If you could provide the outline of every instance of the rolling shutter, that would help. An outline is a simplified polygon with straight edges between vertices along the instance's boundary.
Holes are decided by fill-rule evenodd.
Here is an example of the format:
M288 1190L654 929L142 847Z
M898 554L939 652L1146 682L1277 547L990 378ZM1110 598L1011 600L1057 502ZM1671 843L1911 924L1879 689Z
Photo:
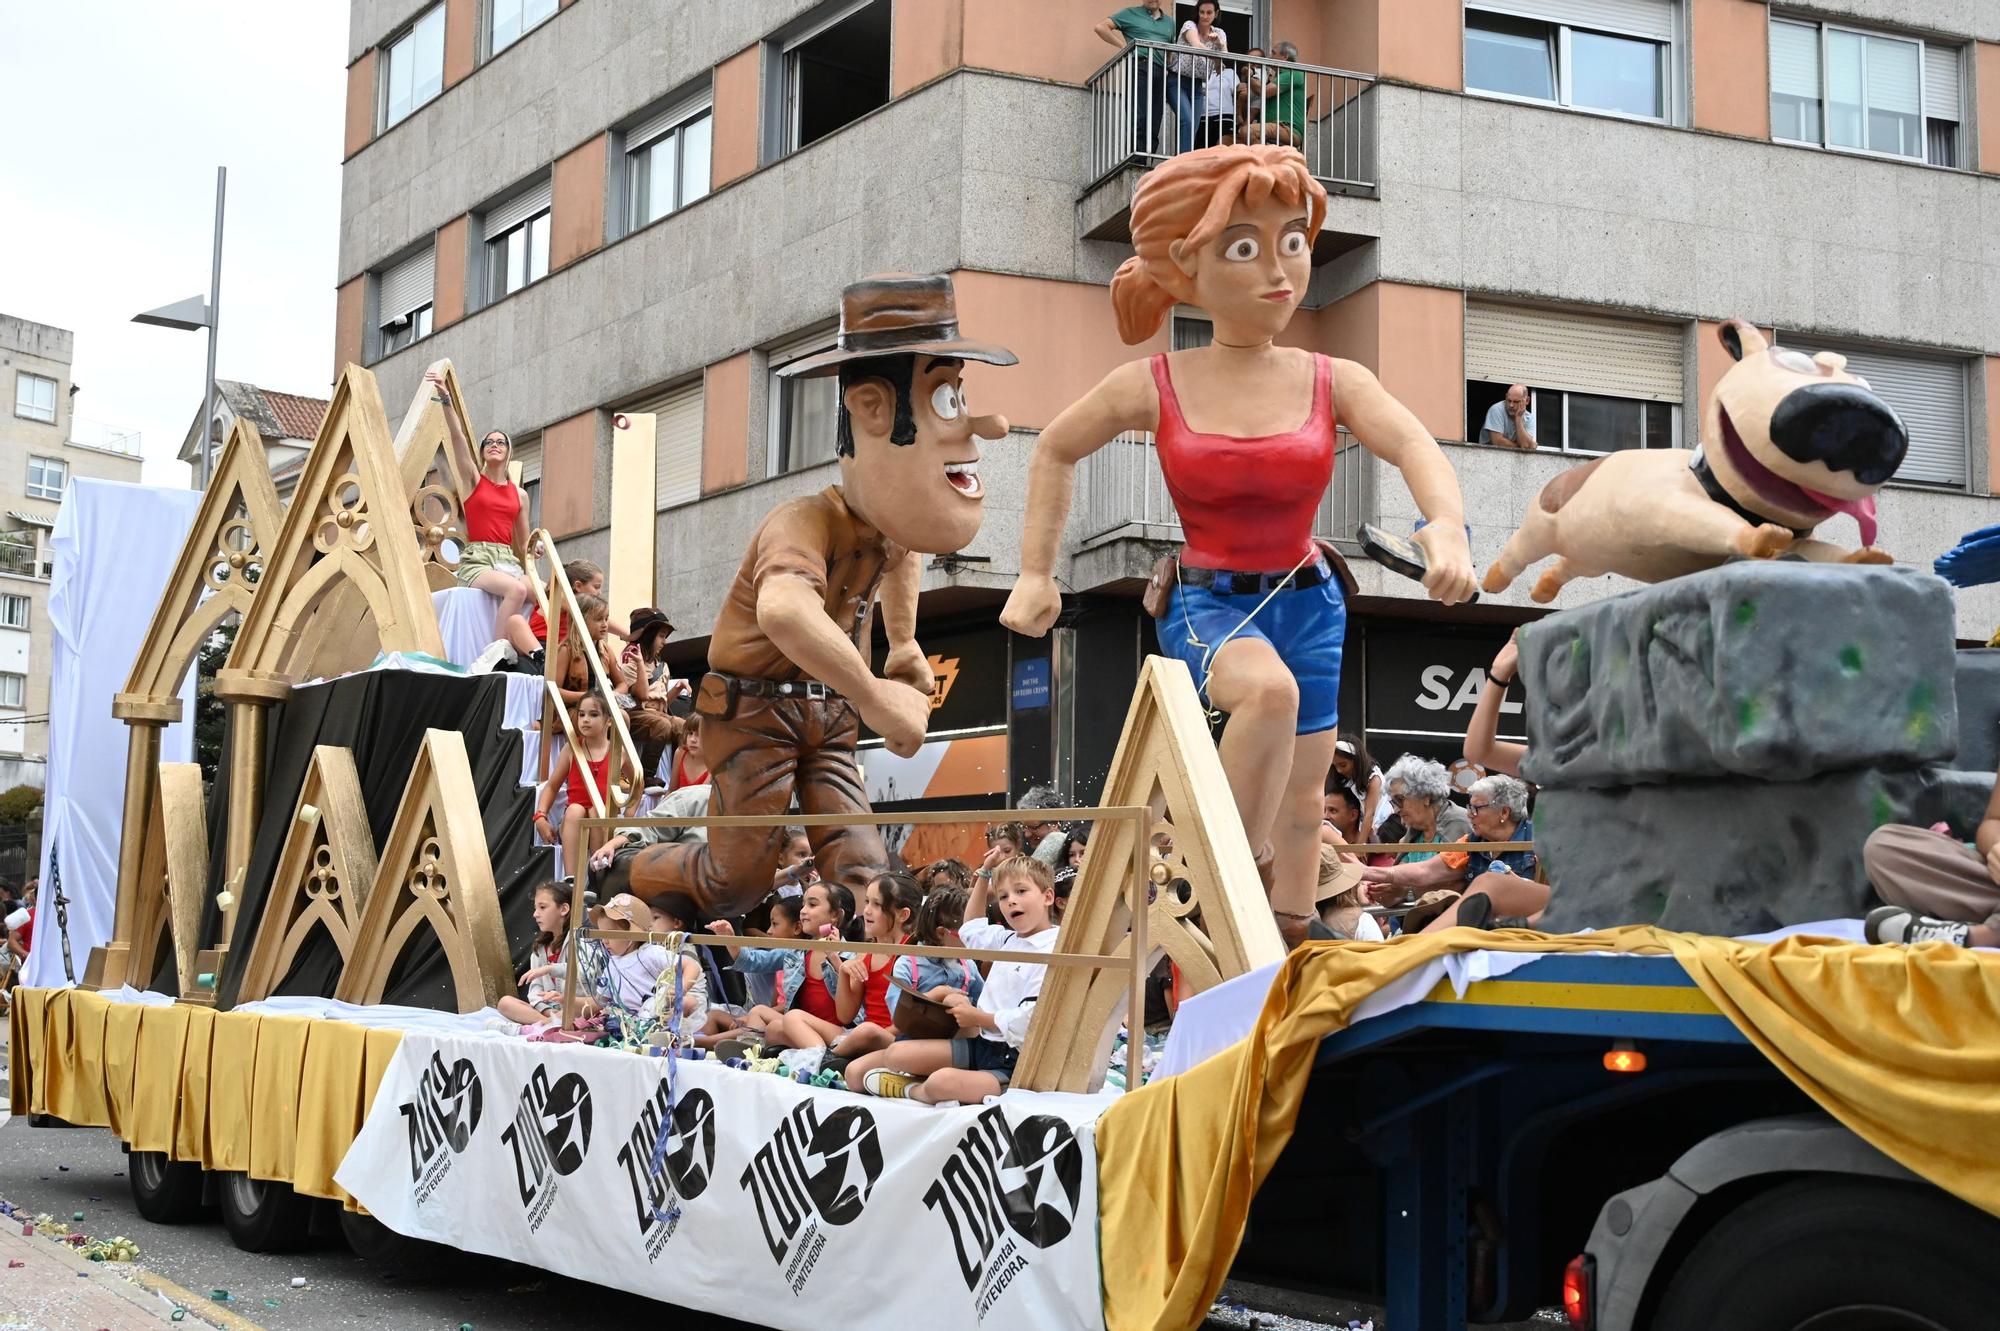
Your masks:
M1672 0L1494 0L1490 3L1482 1L1465 7L1485 12L1507 14L1589 29L1625 33L1666 42L1673 41L1674 13Z
M433 297L435 247L427 247L420 252L382 272L378 279L378 300L379 322L385 325L401 319L420 307L432 303Z
M673 507L700 499L704 406L703 383L698 380L619 409L627 414L650 413L655 416L655 497L658 510Z
M1924 113L1929 118L1959 122L1962 117L1961 75L1962 59L1960 48L1926 44L1924 52Z
M489 240L495 238L539 213L550 210L552 203L552 179L545 179L536 185L487 211L484 218L484 235Z
M1680 326L1471 300L1466 303L1466 378L1664 403L1680 403L1683 396L1684 335Z
M635 125L626 132L625 143L627 152L636 150L661 137L681 122L707 108L713 99L709 88L703 88L698 93L681 99Z
M542 442L540 435L518 442L512 455L521 467L519 482L524 487L538 482L541 478Z
M1829 349L1847 356L1847 371L1867 380L1875 393L1901 416L1910 438L1909 450L1895 480L1962 487L1968 480L1968 421L1965 360L1947 357L1923 357L1866 349L1786 342L1782 344L1810 354Z
M1818 101L1822 95L1820 73L1820 34L1816 26L1774 20L1770 24L1771 89L1774 94L1794 96Z

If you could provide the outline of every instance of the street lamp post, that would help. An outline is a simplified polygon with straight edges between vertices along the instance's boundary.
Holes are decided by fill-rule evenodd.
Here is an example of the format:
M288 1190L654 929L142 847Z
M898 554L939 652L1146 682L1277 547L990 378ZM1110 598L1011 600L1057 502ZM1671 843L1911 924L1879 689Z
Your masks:
M218 166L215 204L210 293L206 302L199 295L134 316L133 322L192 331L205 328L208 334L204 401L197 468L199 488L205 489L210 479L213 402L215 393L220 284L227 168Z

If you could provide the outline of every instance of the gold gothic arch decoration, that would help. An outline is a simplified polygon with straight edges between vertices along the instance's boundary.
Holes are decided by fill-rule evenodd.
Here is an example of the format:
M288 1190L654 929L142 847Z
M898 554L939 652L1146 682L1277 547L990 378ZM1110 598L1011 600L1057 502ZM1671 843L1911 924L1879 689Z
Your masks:
M123 691L114 698L112 714L128 726L128 756L114 928L110 942L94 950L86 971L86 986L114 988L129 981L143 985L151 979L150 954L157 941L158 916L145 913L154 876L142 871L148 846L158 838L159 755L163 728L182 719L181 684L209 635L230 615L245 616L255 597L263 568L275 547L284 516L261 440L248 422L235 420ZM146 951L133 967L135 947Z
M1184 983L1197 992L1283 958L1284 948L1191 678L1184 663L1153 655L1147 658L1101 797L1105 805L1151 806L1159 829L1171 833L1173 853L1151 858L1153 891L1145 923L1149 952L1162 951L1178 965ZM1094 1091L1102 1079L1119 1006L1127 997L1129 976L1120 971L1051 966L1041 990L1013 1084L1030 1090ZM1117 954L1129 951L1134 824L1121 819L1099 823L1064 917L1058 952Z
M357 925L334 998L359 1005L380 1003L396 964L416 930L429 927L443 948L460 1012L476 1012L514 989L506 936L467 751L459 732L427 730Z

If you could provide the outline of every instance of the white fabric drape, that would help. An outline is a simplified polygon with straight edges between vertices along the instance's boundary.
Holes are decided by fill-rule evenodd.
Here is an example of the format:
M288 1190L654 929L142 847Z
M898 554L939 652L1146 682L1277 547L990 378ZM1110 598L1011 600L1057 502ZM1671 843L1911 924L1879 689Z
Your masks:
M127 746L126 727L111 715L113 696L122 690L203 498L198 492L78 478L73 482L58 515L52 542L54 565L48 609L53 631L48 770L38 905L23 984L64 988L80 979L92 948L109 940L114 922ZM190 762L193 752L194 672L192 668L181 692L183 720L162 734L161 761ZM66 930L59 924L52 861L59 861Z

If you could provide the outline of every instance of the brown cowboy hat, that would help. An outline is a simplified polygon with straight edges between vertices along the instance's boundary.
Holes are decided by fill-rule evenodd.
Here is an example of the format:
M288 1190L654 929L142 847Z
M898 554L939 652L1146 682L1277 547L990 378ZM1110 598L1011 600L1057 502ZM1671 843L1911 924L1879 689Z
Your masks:
M916 354L976 361L1000 366L1015 365L1019 358L1004 348L959 337L954 288L949 275L915 275L894 273L871 276L846 287L842 293L839 329L835 348L788 364L777 371L781 378L818 377L835 373L843 362L885 355Z
M663 611L652 607L641 607L632 613L629 624L629 637L632 642L643 642L646 634L655 630L662 630L669 637L675 632L674 627Z

